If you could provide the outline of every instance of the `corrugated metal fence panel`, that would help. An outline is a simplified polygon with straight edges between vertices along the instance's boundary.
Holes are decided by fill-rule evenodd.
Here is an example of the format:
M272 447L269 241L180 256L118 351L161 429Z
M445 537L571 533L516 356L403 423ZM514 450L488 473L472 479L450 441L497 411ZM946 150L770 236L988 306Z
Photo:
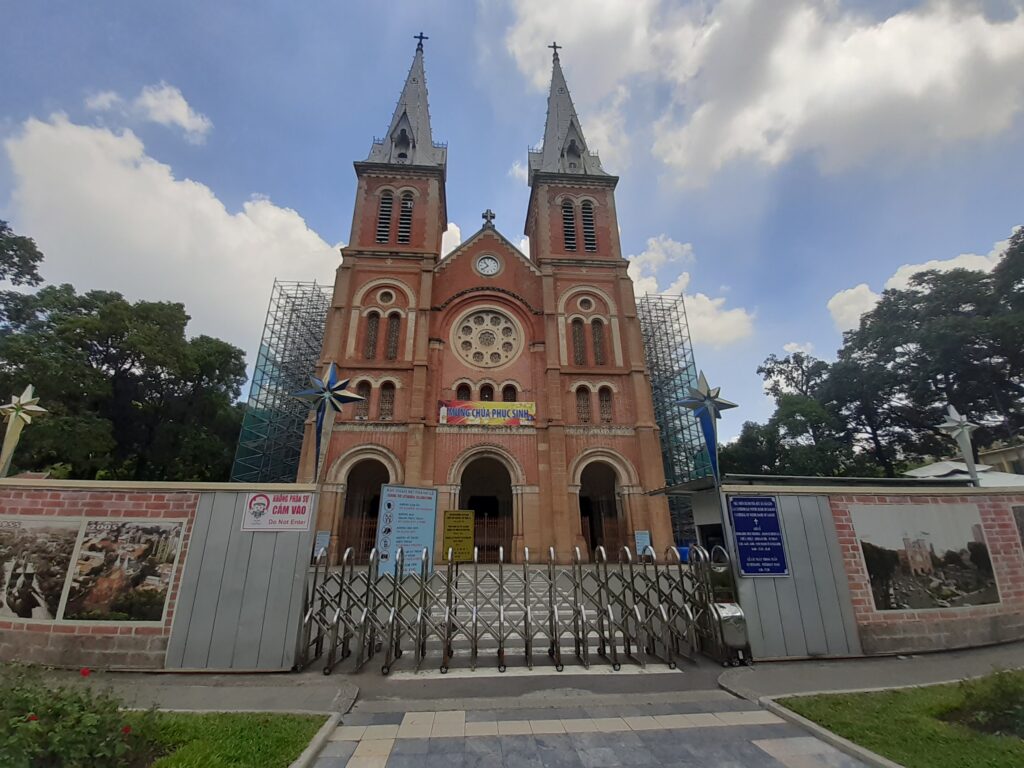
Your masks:
M860 655L861 650L850 600L849 589L827 496L778 495L778 508L788 559L789 577L739 578L740 601L747 619L752 651L755 658Z
M240 531L246 493L217 492L202 494L184 570L166 659L167 668L202 669L249 669L272 670L289 669L293 665L301 611L302 594L313 532L252 533Z

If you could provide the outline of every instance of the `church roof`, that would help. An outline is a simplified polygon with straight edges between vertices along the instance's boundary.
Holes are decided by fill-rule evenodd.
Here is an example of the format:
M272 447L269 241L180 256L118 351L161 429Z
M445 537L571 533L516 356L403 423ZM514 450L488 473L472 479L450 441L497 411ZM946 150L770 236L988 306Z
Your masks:
M367 161L372 162L422 166L445 166L447 151L445 145L434 143L432 139L425 72L423 43L420 39L403 89L393 115L387 134L383 139L374 139Z
M601 167L597 154L589 150L561 68L557 45L553 44L553 70L549 96L543 144L539 151L530 150L528 158L531 185L535 172L595 175L609 176Z

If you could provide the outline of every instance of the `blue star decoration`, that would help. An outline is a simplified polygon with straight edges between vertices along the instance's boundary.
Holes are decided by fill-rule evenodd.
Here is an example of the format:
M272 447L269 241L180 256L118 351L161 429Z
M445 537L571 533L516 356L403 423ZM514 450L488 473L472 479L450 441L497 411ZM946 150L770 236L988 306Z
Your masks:
M331 362L323 379L310 375L311 388L292 393L294 397L308 402L316 411L316 432L315 479L319 479L319 464L321 452L322 434L325 417L328 410L340 412L344 404L363 401L364 397L348 389L350 379L339 379L335 363Z
M702 370L699 374L697 386L688 388L688 395L677 403L693 411L701 427L715 479L719 477L716 421L721 417L721 412L728 409L738 407L737 404L720 397L720 387L710 387Z

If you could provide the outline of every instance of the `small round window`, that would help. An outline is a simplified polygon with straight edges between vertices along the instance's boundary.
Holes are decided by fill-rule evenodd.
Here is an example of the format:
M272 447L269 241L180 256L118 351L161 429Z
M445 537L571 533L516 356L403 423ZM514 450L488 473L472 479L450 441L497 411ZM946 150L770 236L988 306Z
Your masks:
M390 290L382 290L378 295L378 299L381 304L389 304L393 302L395 298L394 293Z
M593 309L594 305L593 300L588 297L583 297L579 299L578 304L579 308L584 311L589 311Z

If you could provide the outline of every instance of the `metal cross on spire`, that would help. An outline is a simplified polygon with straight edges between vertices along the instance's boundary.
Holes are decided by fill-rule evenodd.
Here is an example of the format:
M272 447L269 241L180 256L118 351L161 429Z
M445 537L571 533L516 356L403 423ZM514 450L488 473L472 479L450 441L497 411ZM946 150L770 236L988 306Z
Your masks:
M553 41L553 43L547 47L553 50L553 60L559 60L558 51L560 49L564 47L557 45L557 42Z
M417 50L423 51L423 41L430 38L421 32L413 38L418 40Z
M483 212L482 217L485 221L484 227L492 227L494 226L493 222L497 215L489 208Z

